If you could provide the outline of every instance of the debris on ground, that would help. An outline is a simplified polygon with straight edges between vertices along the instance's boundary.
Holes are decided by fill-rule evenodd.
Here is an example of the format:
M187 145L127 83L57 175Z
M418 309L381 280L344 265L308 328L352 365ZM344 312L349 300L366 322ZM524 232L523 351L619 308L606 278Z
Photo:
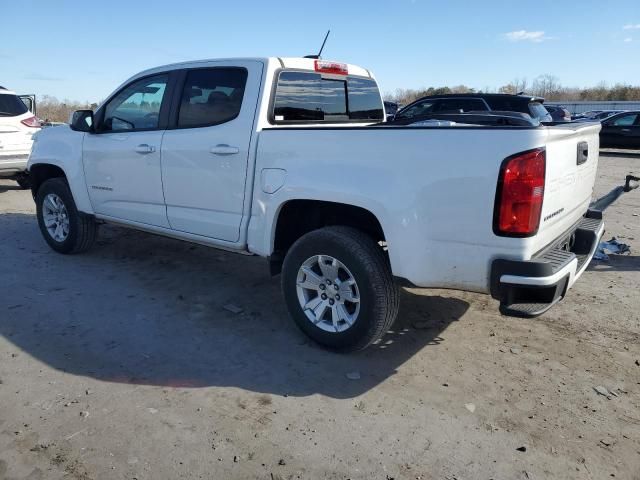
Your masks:
M612 237L609 241L601 242L598 246L597 250L593 258L597 260L602 260L606 261L609 260L609 254L615 254L617 255L626 253L630 253L630 249L629 245L623 243L619 243L615 237Z
M606 437L600 440L600 443L605 446L607 447L611 446L615 443L615 439L609 436Z
M356 371L354 371L346 373L346 378L350 380L358 380L362 377L361 376L360 372Z
M525 452L527 451L527 447L526 446L523 446L516 448L516 450L521 452Z
M592 388L599 394L608 398L609 399L611 398L611 394L605 387L601 386L597 386Z
M471 403L467 403L466 405L465 403L465 408L472 413L474 413L476 408L475 404Z
M521 353L521 350L519 348L515 347L511 347L510 350L510 352L513 354L517 354Z
M239 314L243 312L243 308L231 303L224 305L223 308L224 309L230 312L235 314Z

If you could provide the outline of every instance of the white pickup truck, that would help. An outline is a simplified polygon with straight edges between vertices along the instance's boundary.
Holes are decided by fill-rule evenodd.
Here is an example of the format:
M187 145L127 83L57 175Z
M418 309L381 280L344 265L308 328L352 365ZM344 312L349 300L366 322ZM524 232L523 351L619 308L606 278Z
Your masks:
M589 209L597 167L599 124L497 126L451 123L441 126L386 125L378 86L368 70L352 65L307 58L257 58L196 61L159 67L139 73L124 83L94 112L75 111L70 126L44 130L37 135L28 164L39 226L48 244L61 254L86 251L94 241L99 223L109 222L204 245L269 258L273 274L282 273L283 294L290 314L301 329L320 344L338 351L360 350L380 338L396 319L399 303L398 284L486 292L499 300L504 315L538 316L560 299L586 268L604 231L601 212Z

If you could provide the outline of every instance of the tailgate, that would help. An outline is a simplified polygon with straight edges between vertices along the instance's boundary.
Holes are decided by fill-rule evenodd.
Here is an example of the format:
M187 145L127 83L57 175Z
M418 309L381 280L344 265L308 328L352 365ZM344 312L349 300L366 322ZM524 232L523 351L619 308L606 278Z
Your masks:
M536 240L536 249L541 249L555 240L577 223L585 213L590 203L596 177L599 153L599 138L600 124L570 123L547 127L546 152L546 170L545 191L539 230Z

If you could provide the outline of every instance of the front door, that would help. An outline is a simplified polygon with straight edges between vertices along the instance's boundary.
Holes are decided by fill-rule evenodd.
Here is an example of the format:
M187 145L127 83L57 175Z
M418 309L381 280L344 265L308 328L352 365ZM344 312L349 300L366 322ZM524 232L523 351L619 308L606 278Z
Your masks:
M166 114L168 107L167 88L169 84L169 74L165 73L136 80L122 89L104 106L101 114L96 115L95 133L86 133L83 145L83 161L89 194L95 213L113 218L169 228L163 195L160 158L162 139L166 125Z
M172 229L236 243L239 239L244 205L250 142L259 94L262 66L260 62L244 61L231 64L220 62L211 67L186 70L183 74L184 79L175 91L178 98L175 128L166 131L162 145L162 176L168 218Z

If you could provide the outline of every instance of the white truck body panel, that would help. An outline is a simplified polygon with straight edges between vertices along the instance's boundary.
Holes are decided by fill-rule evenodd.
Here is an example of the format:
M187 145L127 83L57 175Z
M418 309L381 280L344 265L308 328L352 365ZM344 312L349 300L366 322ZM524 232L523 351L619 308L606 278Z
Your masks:
M423 287L442 287L487 292L490 261L498 257L526 260L577 222L587 209L597 166L595 159L578 175L570 163L575 166L576 142L588 137L597 152L597 126L574 127L551 137L547 160L548 177L555 184L572 184L571 188L554 188L544 202L542 217L565 206L564 212L541 224L539 235L527 238L498 237L492 232L493 211L498 173L502 160L514 153L543 146L549 141L550 129L427 128L404 128L386 127L347 129L317 129L312 127L299 130L271 129L262 132L257 154L257 173L269 169L286 170L286 183L272 195L255 187L253 214L249 232L249 249L261 255L269 255L273 249L273 233L279 209L288 201L296 199L322 200L359 206L372 212L380 222L386 238L394 274Z

